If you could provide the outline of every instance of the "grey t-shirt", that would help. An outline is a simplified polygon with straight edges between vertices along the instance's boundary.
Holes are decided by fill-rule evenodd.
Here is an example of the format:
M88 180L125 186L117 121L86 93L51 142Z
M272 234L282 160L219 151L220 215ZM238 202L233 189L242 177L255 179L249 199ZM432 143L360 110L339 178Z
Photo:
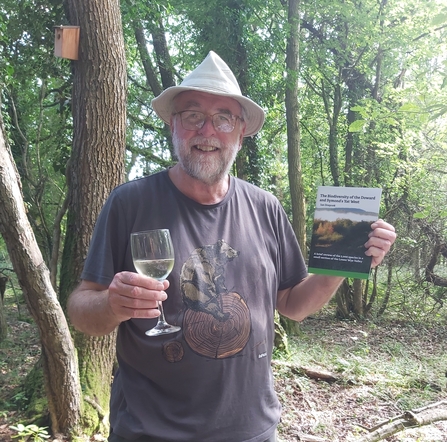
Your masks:
M111 427L115 433L128 439L149 435L168 441L195 442L263 442L274 432L280 416L280 405L274 391L270 364L274 337L274 312L278 290L293 286L308 275L303 258L291 226L278 200L269 193L231 176L229 190L223 201L214 205L201 205L182 194L172 183L167 170L148 177L127 183L113 190L98 219L81 279L108 285L116 272L135 271L132 261L129 240L131 232L161 228L170 229L175 251L175 266L169 278L168 298L163 304L167 322L183 327L179 333L148 338L144 332L155 325L156 320L132 319L119 325L117 344L119 369L114 378L111 405Z

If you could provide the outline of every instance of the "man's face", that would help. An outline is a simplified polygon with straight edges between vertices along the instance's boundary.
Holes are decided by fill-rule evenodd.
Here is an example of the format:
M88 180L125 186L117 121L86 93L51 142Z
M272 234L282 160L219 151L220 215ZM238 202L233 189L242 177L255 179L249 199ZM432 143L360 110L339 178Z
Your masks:
M230 133L220 132L214 128L211 116L218 113L230 114L242 118L242 110L240 104L235 99L194 91L185 91L175 97L174 104L175 113L171 118L172 139L179 164L186 173L192 177L210 185L217 184L226 177L242 144L245 123L240 119L236 118L234 130ZM200 112L207 116L203 127L192 130L183 129L179 112L189 110Z

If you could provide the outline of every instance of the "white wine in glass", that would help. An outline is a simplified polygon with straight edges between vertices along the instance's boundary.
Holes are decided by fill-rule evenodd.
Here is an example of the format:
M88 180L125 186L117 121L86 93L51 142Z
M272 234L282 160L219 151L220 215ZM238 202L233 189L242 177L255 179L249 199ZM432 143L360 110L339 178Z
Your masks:
M153 230L131 233L131 244L132 256L135 268L139 274L151 277L160 281L165 280L172 270L174 265L174 252L170 233L168 229ZM145 332L147 336L158 336L164 334L173 333L179 331L181 327L168 324L165 319L162 302L158 302L158 306L160 313L157 325L153 328Z

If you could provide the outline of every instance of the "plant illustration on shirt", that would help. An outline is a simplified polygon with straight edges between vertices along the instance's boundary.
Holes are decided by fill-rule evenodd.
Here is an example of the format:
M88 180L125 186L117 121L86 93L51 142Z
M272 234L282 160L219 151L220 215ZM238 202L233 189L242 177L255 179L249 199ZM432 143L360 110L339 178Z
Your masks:
M223 358L232 356L242 350L248 341L251 329L250 312L244 299L237 293L227 289L225 283L225 272L227 264L239 256L239 252L222 239L213 244L203 246L194 250L183 265L180 277L181 290L186 310L183 322L183 329L185 340L193 351L203 356L215 358Z

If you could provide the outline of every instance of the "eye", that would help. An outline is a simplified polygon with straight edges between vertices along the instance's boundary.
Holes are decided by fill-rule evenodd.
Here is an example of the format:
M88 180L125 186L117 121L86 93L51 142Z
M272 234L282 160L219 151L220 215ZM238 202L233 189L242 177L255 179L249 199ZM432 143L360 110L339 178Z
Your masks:
M195 111L183 111L182 114L182 119L187 121L193 124L198 122L202 121L204 117L203 113Z
M227 124L231 124L232 119L232 115L228 114L221 113L216 115L216 120L219 125Z
M221 132L228 133L233 131L234 127L234 117L230 114L221 113L219 114L215 114L213 118L214 118L213 122L216 129Z

